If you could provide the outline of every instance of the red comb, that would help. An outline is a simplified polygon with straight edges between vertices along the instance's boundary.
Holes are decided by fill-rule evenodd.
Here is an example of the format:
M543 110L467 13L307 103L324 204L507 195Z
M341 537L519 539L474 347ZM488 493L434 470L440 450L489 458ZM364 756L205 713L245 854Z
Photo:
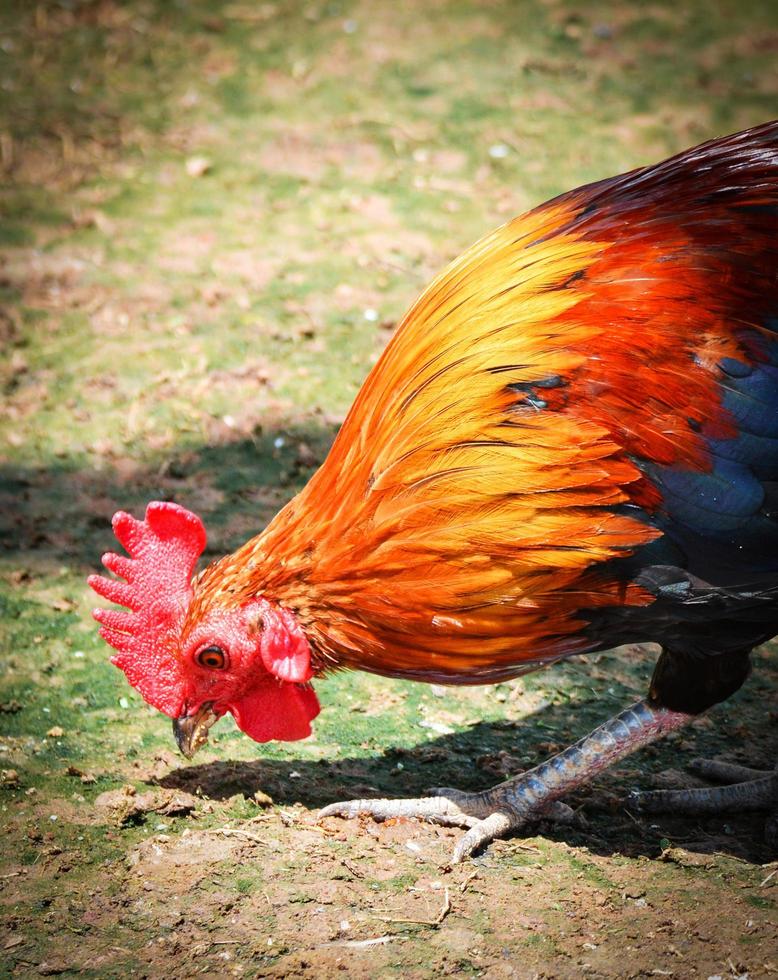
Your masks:
M147 702L171 717L178 717L183 709L184 693L176 650L180 629L192 596L191 579L196 563L206 544L205 528L198 517L179 505L167 502L150 502L143 522L124 512L115 513L112 523L115 535L131 557L108 553L101 558L105 567L126 581L93 575L87 581L98 595L126 607L130 612L99 608L93 611L94 618L101 624L100 635L118 651L111 661L123 670L132 686L136 688Z

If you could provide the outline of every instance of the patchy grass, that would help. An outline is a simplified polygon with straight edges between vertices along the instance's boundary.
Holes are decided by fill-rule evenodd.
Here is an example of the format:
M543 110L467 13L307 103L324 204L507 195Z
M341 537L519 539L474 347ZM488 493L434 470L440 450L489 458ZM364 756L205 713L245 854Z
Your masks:
M454 832L413 823L313 822L319 805L359 793L415 794L436 783L480 788L554 750L645 690L651 660L632 650L573 662L509 685L448 692L360 675L335 677L319 686L324 709L312 740L258 748L224 721L196 766L174 757L168 724L122 682L92 625L84 580L110 542L109 518L120 507L139 512L149 498L178 499L203 515L210 530L209 558L232 548L264 524L310 475L398 318L433 272L491 226L554 194L776 114L778 17L772 4L497 2L487 4L243 3L83 0L31 4L10 1L0 11L0 332L4 409L0 424L0 579L3 862L0 871L5 976L48 975L453 976L698 976L776 973L776 896L758 819L633 821L620 806L625 792L697 753L774 761L776 658L763 652L748 687L689 731L627 761L579 795L589 826L497 844L473 864L447 869ZM155 805L128 821L105 800L123 788L126 799L153 791ZM194 795L194 810L166 813L164 806L180 793Z

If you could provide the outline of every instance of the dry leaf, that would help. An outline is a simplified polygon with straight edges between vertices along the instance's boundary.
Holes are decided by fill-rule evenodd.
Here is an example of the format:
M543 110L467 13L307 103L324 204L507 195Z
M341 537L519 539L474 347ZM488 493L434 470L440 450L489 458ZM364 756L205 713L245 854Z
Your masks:
M76 602L65 597L63 597L53 601L51 604L51 608L57 611L71 611L76 608Z

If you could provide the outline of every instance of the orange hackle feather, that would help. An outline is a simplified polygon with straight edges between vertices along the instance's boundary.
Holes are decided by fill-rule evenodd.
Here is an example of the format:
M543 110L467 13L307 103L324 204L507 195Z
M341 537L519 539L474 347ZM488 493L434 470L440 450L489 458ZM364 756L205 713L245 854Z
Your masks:
M337 666L458 683L481 682L516 675L528 666L592 648L582 631L582 609L649 604L654 597L602 569L661 534L650 522L619 505L635 503L649 513L661 498L634 463L635 457L705 469L709 465L703 434L727 439L732 427L720 405L714 366L722 357L738 355L738 343L727 324L728 310L714 299L723 272L714 248L701 247L693 207L682 221L672 206L690 192L684 165L670 163L573 192L508 223L472 247L431 284L406 316L385 352L368 376L322 468L259 536L208 569L196 585L190 621L211 605L234 606L259 593L295 612L311 643L318 668Z

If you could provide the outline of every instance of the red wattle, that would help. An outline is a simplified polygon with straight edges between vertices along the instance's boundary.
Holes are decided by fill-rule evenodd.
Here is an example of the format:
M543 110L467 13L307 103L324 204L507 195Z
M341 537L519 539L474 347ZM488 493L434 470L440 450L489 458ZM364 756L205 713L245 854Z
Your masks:
M311 721L318 715L320 708L317 696L311 687L298 684L281 682L268 678L243 697L227 705L239 728L256 742L265 742L273 740L292 741L304 738L311 734Z

